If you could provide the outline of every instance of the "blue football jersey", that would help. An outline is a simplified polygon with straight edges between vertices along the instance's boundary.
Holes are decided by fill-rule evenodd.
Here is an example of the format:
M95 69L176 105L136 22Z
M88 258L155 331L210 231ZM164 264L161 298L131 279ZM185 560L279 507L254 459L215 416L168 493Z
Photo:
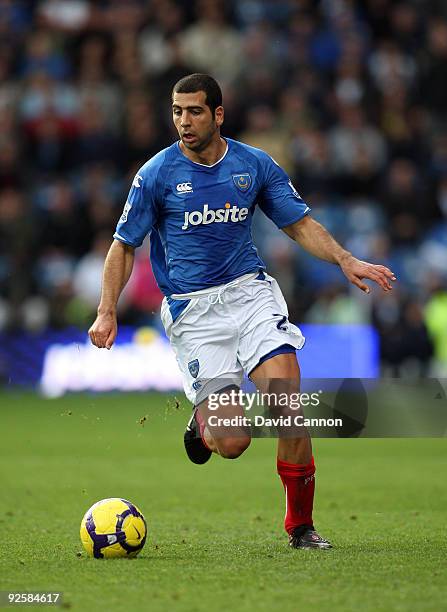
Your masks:
M114 238L134 247L140 246L146 235L150 232L151 262L155 277L162 292L166 295L187 293L227 283L245 274L266 268L258 254L251 235L251 224L256 205L280 228L290 225L305 216L310 210L293 186L285 171L265 152L226 137L227 147L225 155L211 167L191 161L182 152L178 142L160 152L143 165L134 178L124 209L117 226Z

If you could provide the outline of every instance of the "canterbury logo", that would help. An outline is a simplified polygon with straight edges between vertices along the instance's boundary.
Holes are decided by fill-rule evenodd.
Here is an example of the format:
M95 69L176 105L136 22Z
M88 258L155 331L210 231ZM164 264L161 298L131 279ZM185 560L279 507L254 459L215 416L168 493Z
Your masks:
M189 226L206 225L213 223L222 223L231 222L235 223L246 219L249 212L249 208L240 208L236 205L231 206L231 204L227 202L224 208L213 210L214 209L209 209L208 204L205 204L202 211L184 212L184 223L181 229L186 230Z
M185 183L181 183L177 184L176 189L177 192L180 193L189 193L193 192L193 190L191 182L183 182Z

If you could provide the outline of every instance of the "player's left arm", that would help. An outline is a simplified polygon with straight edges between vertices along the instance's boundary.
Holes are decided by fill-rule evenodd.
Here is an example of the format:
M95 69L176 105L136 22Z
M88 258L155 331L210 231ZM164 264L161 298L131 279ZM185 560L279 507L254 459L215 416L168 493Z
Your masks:
M366 293L370 293L370 288L362 281L366 278L377 283L385 292L392 289L391 281L395 281L396 277L390 269L382 265L378 265L359 260L341 246L323 226L308 215L296 222L281 229L309 253L323 260L339 265L347 279Z

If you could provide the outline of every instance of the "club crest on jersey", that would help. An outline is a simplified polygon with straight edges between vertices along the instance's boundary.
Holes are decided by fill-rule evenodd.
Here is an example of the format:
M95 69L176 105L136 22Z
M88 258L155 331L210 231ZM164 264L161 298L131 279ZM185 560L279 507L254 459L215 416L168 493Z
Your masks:
M199 363L198 359L197 359L190 361L188 364L188 368L190 373L192 377L197 378L199 371Z
M232 175L233 181L235 185L238 189L242 191L246 191L250 188L251 184L251 176L247 173L242 173L244 174L240 174Z

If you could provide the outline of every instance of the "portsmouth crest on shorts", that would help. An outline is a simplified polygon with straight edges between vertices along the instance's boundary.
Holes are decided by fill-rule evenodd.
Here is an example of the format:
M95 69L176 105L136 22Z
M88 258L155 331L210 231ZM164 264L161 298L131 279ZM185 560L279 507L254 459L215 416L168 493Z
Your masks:
M251 184L251 176L247 173L242 173L244 174L240 174L232 175L233 181L235 185L238 189L242 191L246 191L250 188Z
M197 378L199 371L199 363L198 359L197 359L190 361L188 364L188 368L190 373L192 377Z

